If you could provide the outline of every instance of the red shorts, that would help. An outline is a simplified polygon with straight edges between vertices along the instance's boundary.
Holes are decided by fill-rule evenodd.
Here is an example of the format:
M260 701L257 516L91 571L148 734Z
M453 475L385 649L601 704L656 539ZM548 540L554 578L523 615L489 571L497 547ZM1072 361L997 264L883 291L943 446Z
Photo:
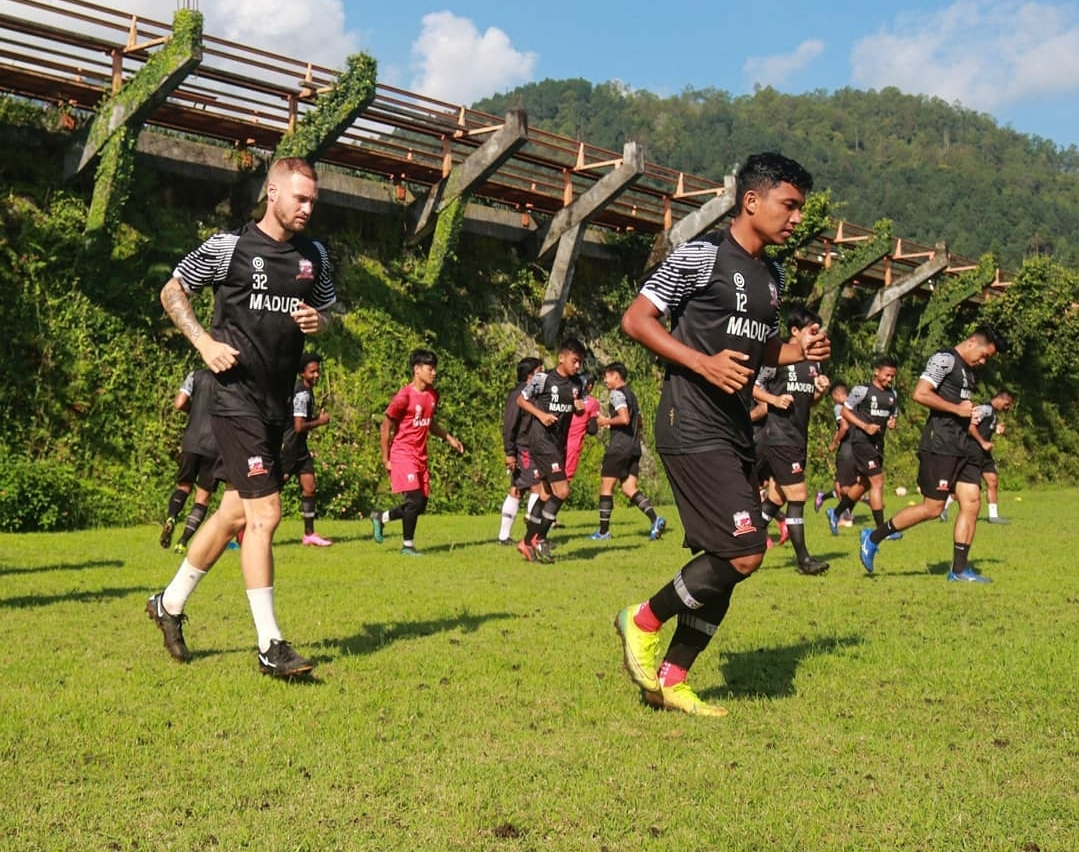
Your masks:
M390 462L390 479L392 492L398 494L420 490L425 497L429 496L430 486L430 477L426 459L421 460L409 455L395 455L391 453Z

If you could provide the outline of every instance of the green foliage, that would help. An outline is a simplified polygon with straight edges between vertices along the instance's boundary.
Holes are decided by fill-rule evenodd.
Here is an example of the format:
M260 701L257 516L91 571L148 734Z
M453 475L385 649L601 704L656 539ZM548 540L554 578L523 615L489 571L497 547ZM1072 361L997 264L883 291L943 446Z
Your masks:
M54 459L28 460L0 456L3 462L0 466L0 532L22 532L72 530L85 526L90 514L83 502L80 483L68 466Z
M430 285L438 282L447 264L453 264L457 259L457 247L468 201L465 196L458 195L449 201L438 214L437 221L431 243L424 275L425 281Z
M314 163L326 148L334 143L338 138L370 104L375 99L377 75L377 61L365 54L359 53L346 57L346 70L338 77L330 91L319 96L317 108L305 114L293 131L286 133L280 141L275 152L275 158L302 157Z

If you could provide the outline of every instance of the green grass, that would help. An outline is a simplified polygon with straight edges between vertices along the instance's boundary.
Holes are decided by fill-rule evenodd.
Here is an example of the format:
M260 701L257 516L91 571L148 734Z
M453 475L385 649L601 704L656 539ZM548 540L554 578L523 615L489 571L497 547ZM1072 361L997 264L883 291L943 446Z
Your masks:
M371 542L366 522L320 522L319 531L338 540L330 550L301 548L299 521L287 520L278 534L278 615L288 639L319 663L313 682L280 683L257 674L251 623L234 552L228 552L188 604L191 665L174 664L142 607L172 577L178 558L159 549L152 527L67 534L0 536L0 802L0 848L7 850L701 850L1079 850L1079 578L1075 564L1079 493L1008 493L1001 506L1013 526L979 525L972 561L995 582L980 588L946 583L950 528L932 521L881 547L878 577L867 578L856 560L856 528L831 538L822 514L808 518L810 548L833 567L822 579L796 575L790 545L770 553L758 575L740 586L723 628L690 675L700 695L730 708L725 720L651 712L625 678L611 621L617 609L654 592L685 560L676 517L662 542L647 543L645 519L619 501L611 542L591 542L594 512L564 512L554 566L532 565L493 543L498 518L423 517L417 538L426 558L399 557L397 523L381 547Z

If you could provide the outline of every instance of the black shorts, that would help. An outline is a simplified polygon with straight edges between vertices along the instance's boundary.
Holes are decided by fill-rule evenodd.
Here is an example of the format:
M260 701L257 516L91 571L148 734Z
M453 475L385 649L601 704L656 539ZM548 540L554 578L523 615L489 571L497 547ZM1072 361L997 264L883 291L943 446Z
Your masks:
M976 458L980 472L983 476L986 474L998 474L997 468L991 452L987 452L979 448Z
M687 455L661 455L672 489L684 532L684 545L695 552L706 551L728 559L765 552L766 527L761 514L759 486L754 463L740 459L730 447Z
M840 486L845 488L856 484L859 480L854 454L849 441L844 441L839 446L836 456L836 479Z
M604 455L601 465L601 478L613 478L622 483L631 476L638 476L640 469L640 455L627 455L620 453L608 453Z
M869 478L883 474L883 451L872 443L860 442L851 445L855 469L858 475Z
M564 481L568 479L565 466L565 460L563 455L554 453L532 452L530 457L532 463L538 471L539 479L551 483Z
M805 475L807 458L806 449L802 447L767 444L764 448L764 455L767 466L775 483L780 486L798 484L805 482Z
M210 492L215 490L217 482L215 474L218 459L194 452L181 452L179 457L178 466L177 483L195 483L200 489Z
M284 429L283 425L267 423L256 417L222 417L212 414L211 421L213 430L220 453L217 478L236 490L240 498L255 500L281 491L281 475L280 450Z
M521 491L527 491L539 484L541 479L539 471L536 467L527 448L519 448L516 457L516 467L513 473L512 485Z
M314 466L313 457L309 451L300 457L282 457L281 463L282 479L289 477L297 477L302 474L314 474Z
M945 501L957 483L980 485L981 471L976 459L966 456L952 456L923 452L919 452L918 485L924 498Z

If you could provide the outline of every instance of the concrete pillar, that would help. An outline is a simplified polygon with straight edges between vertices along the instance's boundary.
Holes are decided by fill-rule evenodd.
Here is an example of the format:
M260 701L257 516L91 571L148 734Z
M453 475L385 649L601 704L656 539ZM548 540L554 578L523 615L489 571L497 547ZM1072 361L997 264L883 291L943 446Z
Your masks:
M622 163L598 181L576 200L558 212L547 225L538 231L536 237L536 258L542 259L550 255L560 243L563 236L578 227L587 223L640 179L644 172L645 166L643 149L637 142L628 142L624 147Z
M724 189L722 193L711 199L695 211L683 218L667 231L656 236L652 251L646 265L646 270L654 269L678 246L712 229L735 205L735 175L726 175L724 179Z
M527 114L522 110L512 110L507 113L503 127L492 135L462 163L453 169L450 174L430 189L425 197L415 202L409 216L410 224L407 240L410 244L418 243L428 236L434 228L437 217L447 206L467 197L475 187L481 185L527 143L528 135Z
M544 342L549 347L553 347L557 344L566 302L567 301L584 232L584 224L578 224L565 232L559 240L540 313L540 317Z

